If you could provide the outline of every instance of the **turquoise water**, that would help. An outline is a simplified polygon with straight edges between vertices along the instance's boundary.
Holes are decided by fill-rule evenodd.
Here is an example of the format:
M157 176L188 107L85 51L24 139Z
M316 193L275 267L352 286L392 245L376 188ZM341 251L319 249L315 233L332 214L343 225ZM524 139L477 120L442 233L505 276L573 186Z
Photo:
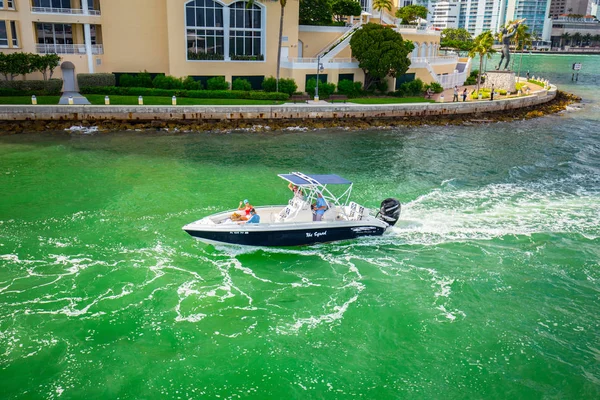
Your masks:
M298 398L536 399L540 398L594 399L600 397L600 270L600 82L599 57L528 56L523 61L532 71L583 97L583 109L533 120L464 127L429 126L388 130L205 134L167 134L136 132L88 135L57 133L0 137L0 399L97 399ZM275 174L298 170L310 173L337 173L355 182L353 200L375 208L386 196L398 197L404 204L401 222L383 237L289 249L214 247L196 242L181 230L182 225L224 208L233 208L246 197L255 205L284 203L291 193ZM579 82L571 82L570 63L584 60Z

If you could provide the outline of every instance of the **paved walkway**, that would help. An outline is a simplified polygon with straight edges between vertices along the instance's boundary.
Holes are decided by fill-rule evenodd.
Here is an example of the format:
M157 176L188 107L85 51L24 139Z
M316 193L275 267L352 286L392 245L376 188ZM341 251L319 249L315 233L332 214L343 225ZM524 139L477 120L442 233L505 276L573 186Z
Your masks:
M68 101L69 97L73 97L73 104L76 105L90 105L91 103L84 97L81 94L77 92L64 92L61 97L58 104L61 105L68 105L69 103Z

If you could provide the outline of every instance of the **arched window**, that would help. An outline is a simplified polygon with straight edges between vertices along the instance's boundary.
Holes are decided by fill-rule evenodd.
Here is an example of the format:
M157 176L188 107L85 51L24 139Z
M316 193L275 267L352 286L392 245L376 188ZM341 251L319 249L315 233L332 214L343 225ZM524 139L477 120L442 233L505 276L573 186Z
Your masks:
M258 5L254 4L249 7L245 1L241 1L229 5L230 13L229 50L230 56L233 60L238 59L246 59L249 57L255 57L262 60L262 10Z
M194 0L186 3L186 22L187 44L188 59L193 60L223 60L225 52L224 47L225 36L224 33L223 5L211 0Z

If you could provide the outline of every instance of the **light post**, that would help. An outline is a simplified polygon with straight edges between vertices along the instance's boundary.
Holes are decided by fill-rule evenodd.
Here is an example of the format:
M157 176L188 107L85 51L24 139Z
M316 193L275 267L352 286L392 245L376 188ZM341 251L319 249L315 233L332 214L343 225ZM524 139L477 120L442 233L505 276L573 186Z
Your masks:
M315 91L314 101L319 101L319 91L318 93L319 85L319 73L322 72L323 72L324 68L322 63L320 61L321 56L319 55L317 58L317 75Z

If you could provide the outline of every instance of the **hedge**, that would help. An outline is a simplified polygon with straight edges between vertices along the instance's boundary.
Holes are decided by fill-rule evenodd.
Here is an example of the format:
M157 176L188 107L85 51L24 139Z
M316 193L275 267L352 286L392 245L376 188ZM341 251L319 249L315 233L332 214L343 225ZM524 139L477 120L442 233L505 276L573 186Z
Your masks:
M0 80L0 96L6 96L49 95L60 95L62 90L63 83L63 79L51 79L49 80L27 80L23 81L19 80L10 81Z
M97 87L116 86L116 80L115 76L111 73L79 73L77 77L79 88L88 87Z
M84 94L115 95L130 96L153 96L170 97L172 96L194 98L227 99L241 99L264 100L287 100L290 96L285 93L250 91L222 90L188 90L166 89L139 88L121 87L116 87L92 87L82 88L80 92Z

